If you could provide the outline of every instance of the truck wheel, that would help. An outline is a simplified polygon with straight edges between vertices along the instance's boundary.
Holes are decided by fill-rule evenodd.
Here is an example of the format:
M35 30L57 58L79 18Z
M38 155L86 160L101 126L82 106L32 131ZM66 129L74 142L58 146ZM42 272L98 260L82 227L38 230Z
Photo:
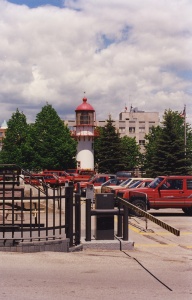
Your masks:
M136 199L131 202L131 203L141 209L145 211L146 211L146 205L144 201L139 199ZM136 216L141 216L139 213L132 210L131 209L131 214L135 215Z
M188 207L190 208L182 208L183 211L186 215L191 216L192 216L192 207Z

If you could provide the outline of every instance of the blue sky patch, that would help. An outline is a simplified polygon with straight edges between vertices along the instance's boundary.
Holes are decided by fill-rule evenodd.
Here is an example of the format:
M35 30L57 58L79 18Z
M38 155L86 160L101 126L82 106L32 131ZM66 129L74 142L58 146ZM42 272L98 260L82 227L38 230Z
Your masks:
M182 71L178 71L177 74L178 76L186 80L192 80L192 70L184 70Z
M7 2L9 2L20 5L25 5L31 8L35 8L36 7L46 5L50 5L60 7L64 7L64 1L62 0L10 0Z

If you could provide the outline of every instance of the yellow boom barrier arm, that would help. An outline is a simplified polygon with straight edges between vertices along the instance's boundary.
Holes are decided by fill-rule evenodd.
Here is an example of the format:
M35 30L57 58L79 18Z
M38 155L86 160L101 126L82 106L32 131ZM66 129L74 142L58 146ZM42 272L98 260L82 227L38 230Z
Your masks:
M131 203L130 203L123 199L119 197L117 198L120 199L122 204L123 204L134 211L139 213L142 216L146 217L146 218L160 226L166 230L177 236L180 236L180 230L177 229L169 225L155 217L143 210L137 207Z

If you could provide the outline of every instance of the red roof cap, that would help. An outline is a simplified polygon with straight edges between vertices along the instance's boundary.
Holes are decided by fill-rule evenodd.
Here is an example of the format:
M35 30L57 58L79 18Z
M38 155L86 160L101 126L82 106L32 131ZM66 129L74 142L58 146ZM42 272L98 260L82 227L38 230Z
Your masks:
M75 111L93 111L94 112L95 111L93 107L88 103L87 104L87 99L85 96L83 99L83 103L77 107Z

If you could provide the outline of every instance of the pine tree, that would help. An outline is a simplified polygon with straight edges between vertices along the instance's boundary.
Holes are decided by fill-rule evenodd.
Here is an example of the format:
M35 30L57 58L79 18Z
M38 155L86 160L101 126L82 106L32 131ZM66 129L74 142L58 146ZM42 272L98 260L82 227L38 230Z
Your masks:
M26 116L21 112L17 109L15 113L12 114L12 116L8 122L7 121L8 128L6 132L6 136L4 140L3 141L3 146L2 150L0 154L1 159L1 163L14 164L15 164L21 167L25 167L25 160L24 149L25 145L29 132L29 127L26 120Z
M121 167L121 144L119 134L116 130L112 120L109 118L106 125L100 131L100 136L96 142L95 145L95 151L97 156L95 160L98 165L98 171L102 173L116 173Z
M121 161L124 166L124 170L132 170L140 165L140 159L141 157L140 148L136 141L136 140L135 136L134 138L126 136L125 136L120 139L121 143Z
M145 152L143 155L143 168L145 171L147 176L150 177L156 177L157 173L157 170L158 160L156 160L156 153L158 150L159 145L158 143L158 139L162 129L160 126L154 127L154 125L151 129L151 132L147 135L145 137L146 142L145 145Z
M185 125L183 119L178 112L174 112L170 110L166 110L164 114L161 128L155 129L153 130L152 134L147 136L149 142L146 146L146 165L151 176L164 175L162 174L171 175L188 175L191 171L191 143L192 145L191 136L192 134L189 125L187 125L187 134L188 140L185 148Z
M37 114L35 123L32 129L31 137L31 141L33 144L34 153L34 157L33 161L34 163L34 168L39 169L49 169L62 170L75 167L76 163L75 161L76 149L76 141L70 136L70 132L67 126L65 125L51 105L48 104L44 106L39 114Z

